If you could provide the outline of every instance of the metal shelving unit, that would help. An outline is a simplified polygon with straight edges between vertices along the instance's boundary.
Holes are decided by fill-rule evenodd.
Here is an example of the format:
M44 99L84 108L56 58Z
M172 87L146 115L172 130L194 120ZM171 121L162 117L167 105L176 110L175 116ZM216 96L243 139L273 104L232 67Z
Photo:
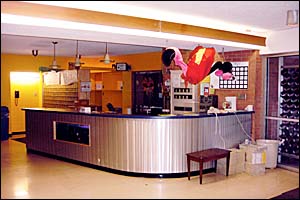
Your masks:
M171 110L171 114L175 114L194 113L199 112L200 97L199 92L199 84L195 85L188 83L187 87L185 87L185 85L184 80L180 78L182 71L180 70L170 70L171 76L171 82L170 93L171 97L170 100Z

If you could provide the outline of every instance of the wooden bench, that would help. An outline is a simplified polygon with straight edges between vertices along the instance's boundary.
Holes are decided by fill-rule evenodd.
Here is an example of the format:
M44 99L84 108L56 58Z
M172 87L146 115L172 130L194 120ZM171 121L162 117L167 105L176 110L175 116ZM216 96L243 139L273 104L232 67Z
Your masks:
M215 171L216 173L217 165L217 160L226 157L226 176L228 176L229 169L230 153L231 151L229 150L217 148L210 148L212 149L208 149L195 152L187 153L187 160L188 176L188 180L190 180L190 163L191 159L193 161L199 162L200 183L201 185L202 183L202 179L203 163L206 162L211 161L215 161Z

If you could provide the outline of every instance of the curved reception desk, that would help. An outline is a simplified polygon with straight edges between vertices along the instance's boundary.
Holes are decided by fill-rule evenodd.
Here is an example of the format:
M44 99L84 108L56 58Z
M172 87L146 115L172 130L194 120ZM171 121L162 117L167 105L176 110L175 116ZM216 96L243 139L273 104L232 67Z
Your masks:
M39 152L58 157L85 163L119 172L124 172L133 175L137 174L152 175L165 175L170 174L179 176L187 173L186 153L215 147L222 148L231 148L236 147L247 138L246 134L251 135L252 112L244 111L239 111L235 113L217 114L201 114L169 116L148 116L100 113L83 113L76 111L59 109L37 108L24 108L26 119L26 149L32 152ZM199 170L197 163L191 163L191 171L195 171ZM212 168L212 163L204 163L204 169Z

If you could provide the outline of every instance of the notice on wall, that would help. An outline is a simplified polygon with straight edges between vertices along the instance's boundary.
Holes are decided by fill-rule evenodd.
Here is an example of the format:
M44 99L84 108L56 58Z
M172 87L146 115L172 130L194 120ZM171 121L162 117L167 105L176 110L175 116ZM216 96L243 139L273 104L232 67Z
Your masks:
M43 74L44 80L44 84L47 85L59 85L60 83L60 72L52 71L48 72L44 72Z
M101 81L96 81L95 84L96 90L102 90L103 88L103 82Z
M66 70L59 72L61 73L60 80L61 85L67 85L77 82L77 71L76 69L74 70Z
M208 96L209 90L209 83L205 82L203 83L201 83L200 86L200 95L203 95Z
M219 89L220 88L219 83L219 77L215 75L214 71L213 73L210 74L210 88L215 89Z
M80 85L80 91L83 92L90 92L91 90L91 82L81 82Z
M180 83L181 79L180 81L181 78L178 76L173 76L171 82L172 82L172 86L175 87L180 87Z

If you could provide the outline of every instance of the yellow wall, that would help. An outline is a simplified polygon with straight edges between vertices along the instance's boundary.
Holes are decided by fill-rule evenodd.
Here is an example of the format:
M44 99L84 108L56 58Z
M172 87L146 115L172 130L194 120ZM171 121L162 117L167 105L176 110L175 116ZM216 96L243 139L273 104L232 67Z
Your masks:
M39 72L39 66L48 66L52 63L53 57L49 56L39 56L35 57L31 55L23 55L5 54L1 54L1 106L7 106L9 110L10 117L9 124L9 133L14 132L25 131L24 111L22 111L20 106L41 107L42 98L41 85L37 86L38 90L37 92L37 96L26 96L26 102L22 102L24 92L26 93L32 89L31 87L35 87L38 83L28 86L18 84L10 86L10 72ZM23 92L20 92L20 97L19 101L21 103L17 106L15 106L14 101L14 89L18 90L15 86L22 87ZM67 62L68 58L58 57L56 59L58 64L62 66L62 67L67 66Z
M1 54L1 106L10 106L10 72L39 72L39 67L42 66L48 66L52 63L53 57L49 56L39 56L35 57L31 55L23 55L5 54ZM57 63L63 68L67 68L68 58L62 57L56 57Z
M24 91L30 91L30 88L38 88L38 92L33 93L37 95L27 96L27 102L23 102L16 107L14 107L14 90L17 89L15 85L10 85L10 72L39 72L39 67L42 66L48 67L52 63L53 57L51 56L39 56L35 57L30 55L1 54L1 106L8 106L10 114L9 127L9 133L14 132L25 131L24 111L21 112L22 106L29 107L42 107L42 78L40 81L39 86L36 86L37 83L31 86L23 86ZM132 68L132 70L127 72L123 72L123 97L122 108L125 109L131 106L132 102L131 95L131 79L132 75L131 71L160 70L162 69L161 52L155 52L151 53L134 54L119 56L112 56L110 57L118 62L127 62ZM82 57L81 62L84 62L84 67L98 67L111 69L113 64L105 64L98 61L103 57L99 56L100 57ZM74 57L62 57L56 56L57 63L61 66L62 69L68 69L68 62L74 62ZM20 94L19 102L23 96Z
M122 72L123 85L122 100L122 107L123 113L126 113L126 109L133 106L132 105L132 71L139 71L158 70L162 70L161 53L160 51L158 52L143 53L137 54L133 54L118 56L111 56L110 58L116 61L114 62L117 63L125 62L131 66L131 70ZM98 67L111 69L112 64L107 64L101 63L98 61L102 58L101 57L99 58L82 58L81 61L85 63L83 66L92 67ZM103 73L104 75L105 77L105 73Z
M11 103L9 113L10 111L10 116L9 121L10 119L11 128L13 128L13 132L21 132L25 130L25 114L22 108L27 107L38 107L42 104L41 99L40 90L41 92L40 80L41 82L41 73L37 72L10 72L10 85ZM19 98L15 98L15 91L19 91Z
M110 56L110 59L115 60L115 63L127 62L130 66L131 64L131 71L138 71L157 70L161 70L162 68L161 55L161 51L157 51L159 52L142 53L136 54L132 54L117 56ZM83 67L99 67L104 68L111 69L113 63L109 64L105 64L101 62L98 61L102 59L104 59L100 56L98 57L82 57L80 61L84 63Z
M116 61L119 62L127 62L130 66L131 64L131 71L138 71L157 70L162 70L161 51L157 52L145 53L139 54L135 54L120 56L116 57Z

